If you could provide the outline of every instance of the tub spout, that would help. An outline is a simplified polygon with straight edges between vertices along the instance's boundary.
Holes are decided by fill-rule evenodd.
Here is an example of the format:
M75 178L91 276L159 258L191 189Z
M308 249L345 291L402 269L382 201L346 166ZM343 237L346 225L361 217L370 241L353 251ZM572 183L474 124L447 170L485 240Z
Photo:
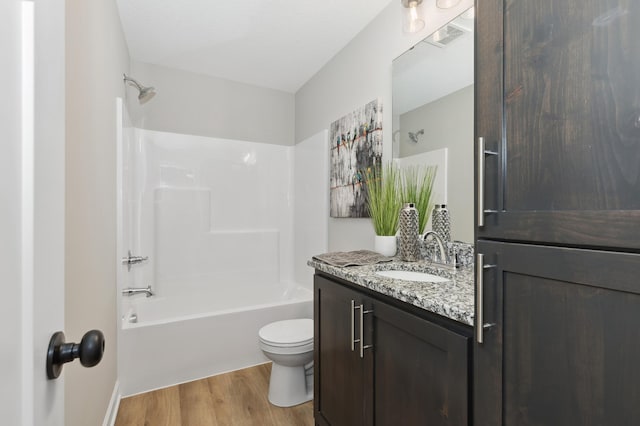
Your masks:
M148 297L155 295L154 294L151 289L150 285L145 288L126 288L122 290L122 294L127 296L131 296L137 294L145 294L147 298Z

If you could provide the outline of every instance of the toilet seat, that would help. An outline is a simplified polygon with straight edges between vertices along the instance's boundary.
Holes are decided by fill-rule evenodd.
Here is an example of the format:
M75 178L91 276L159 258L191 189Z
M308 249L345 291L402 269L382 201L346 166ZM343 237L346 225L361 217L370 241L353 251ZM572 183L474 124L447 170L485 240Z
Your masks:
M298 348L309 345L313 348L313 319L294 319L274 322L263 327L259 331L259 338L261 343L267 346L278 348Z
M312 352L314 348L313 342L298 346L284 346L271 345L260 340L260 348L264 351L272 354L283 355L293 355L302 354L308 352Z

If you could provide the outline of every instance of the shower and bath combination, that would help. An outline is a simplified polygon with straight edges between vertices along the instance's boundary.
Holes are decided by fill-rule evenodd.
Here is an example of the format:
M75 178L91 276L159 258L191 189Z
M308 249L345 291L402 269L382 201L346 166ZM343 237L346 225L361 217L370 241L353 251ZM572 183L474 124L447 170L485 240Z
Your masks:
M169 132L136 127L127 109L134 108L141 122L154 112L135 104L127 87L129 100L118 98L117 128L118 180L117 236L118 344L118 372L121 395L129 396L263 363L268 360L259 346L259 330L267 324L288 320L313 317L312 271L306 265L306 257L327 251L327 230L323 215L315 213L328 211L328 161L318 161L329 150L328 132L324 131L300 143L296 147ZM198 350L190 353L188 363L175 363L176 359L184 359L184 348L192 346L198 340ZM304 196L308 187L321 196L309 198ZM244 161L247 153L255 156L256 162ZM251 209L261 212L257 223ZM305 220L293 220L295 213Z
M144 86L134 79L130 77L123 73L123 79L125 83L137 88L139 92L138 99L140 104L144 104L154 97L156 93L154 87L148 87Z

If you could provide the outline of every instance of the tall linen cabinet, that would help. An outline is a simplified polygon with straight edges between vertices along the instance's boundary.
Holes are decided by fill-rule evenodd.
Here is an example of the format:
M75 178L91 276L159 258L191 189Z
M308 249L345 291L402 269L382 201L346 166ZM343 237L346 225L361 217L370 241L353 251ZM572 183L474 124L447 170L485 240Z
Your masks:
M475 425L626 425L640 422L640 167L640 0L484 0L476 2L476 227L476 316L474 349L473 412Z

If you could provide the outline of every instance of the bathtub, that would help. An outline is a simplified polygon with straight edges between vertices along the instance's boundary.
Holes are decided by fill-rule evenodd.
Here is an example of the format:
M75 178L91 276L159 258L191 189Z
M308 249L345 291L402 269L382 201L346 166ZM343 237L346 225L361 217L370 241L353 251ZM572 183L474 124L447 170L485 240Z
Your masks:
M250 287L241 285L228 286L222 295L219 288L214 291L206 291L207 287L201 285L170 296L156 295L146 298L143 294L123 299L118 354L120 384L122 396L128 396L255 365L268 361L259 348L258 331L262 326L274 321L296 318L313 318L312 291L308 288L293 284L279 284L255 285Z

